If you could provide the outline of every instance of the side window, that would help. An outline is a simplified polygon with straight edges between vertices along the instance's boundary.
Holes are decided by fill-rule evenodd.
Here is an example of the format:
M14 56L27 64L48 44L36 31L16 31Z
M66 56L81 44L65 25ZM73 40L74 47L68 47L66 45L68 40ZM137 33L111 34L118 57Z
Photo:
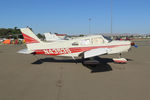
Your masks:
M100 44L104 43L104 40L102 38L98 37L94 38L92 38L92 44Z
M90 39L84 39L80 41L80 45L87 45L91 44L91 43Z
M80 44L77 42L73 42L72 45L74 46L78 46Z

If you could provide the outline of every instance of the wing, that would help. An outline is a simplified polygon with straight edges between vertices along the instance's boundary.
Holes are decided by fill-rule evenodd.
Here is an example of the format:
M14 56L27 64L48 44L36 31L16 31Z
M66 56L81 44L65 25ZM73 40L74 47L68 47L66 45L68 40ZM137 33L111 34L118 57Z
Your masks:
M101 55L106 54L107 54L110 49L106 48L96 48L98 49L94 49L84 52L84 58L88 58Z
M19 51L16 53L28 54L33 54L35 52L27 49L23 49Z

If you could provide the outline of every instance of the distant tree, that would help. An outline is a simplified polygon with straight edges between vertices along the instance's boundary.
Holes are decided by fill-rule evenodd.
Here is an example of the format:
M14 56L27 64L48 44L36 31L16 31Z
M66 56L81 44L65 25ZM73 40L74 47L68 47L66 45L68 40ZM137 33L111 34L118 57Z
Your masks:
M43 38L43 34L42 36L39 32L37 35L38 38Z
M82 37L85 35L81 34L78 36Z
M133 38L135 36L131 35L130 38Z
M10 35L21 34L20 29L17 29L17 27L12 28L14 29L10 28L6 29L7 28L0 28L0 36L2 37L6 37L6 38L10 36Z
M17 27L14 27L14 30L17 30Z

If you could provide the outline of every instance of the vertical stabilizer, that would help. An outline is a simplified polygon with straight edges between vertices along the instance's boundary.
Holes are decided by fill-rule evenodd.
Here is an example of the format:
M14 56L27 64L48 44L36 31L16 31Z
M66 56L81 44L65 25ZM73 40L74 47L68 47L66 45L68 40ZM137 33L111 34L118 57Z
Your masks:
M31 28L22 28L20 29L21 31L23 36L28 49L29 50L33 50L37 49L37 46L43 42L29 29Z
M28 28L22 28L20 29L22 33L25 40L26 44L36 43L40 43L42 41Z

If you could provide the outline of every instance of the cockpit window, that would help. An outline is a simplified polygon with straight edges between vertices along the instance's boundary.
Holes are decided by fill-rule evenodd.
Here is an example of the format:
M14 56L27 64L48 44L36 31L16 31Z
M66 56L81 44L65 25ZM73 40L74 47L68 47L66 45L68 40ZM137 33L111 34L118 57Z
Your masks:
M105 36L104 36L103 37L110 42L113 40L109 37Z
M90 39L82 39L84 40L80 40L80 45L87 45L91 44Z

